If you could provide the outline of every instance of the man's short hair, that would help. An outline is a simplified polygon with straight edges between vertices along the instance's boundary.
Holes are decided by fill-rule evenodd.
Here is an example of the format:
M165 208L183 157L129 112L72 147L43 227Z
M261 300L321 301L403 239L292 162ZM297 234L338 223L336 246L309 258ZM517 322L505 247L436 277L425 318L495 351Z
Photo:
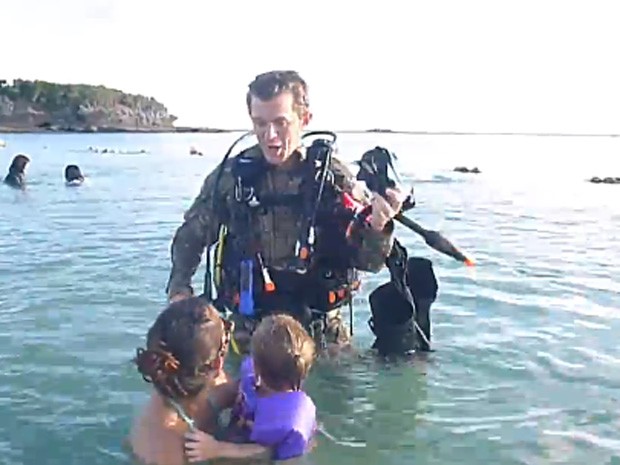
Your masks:
M247 108L249 113L251 108L251 101L252 97L258 98L262 101L268 101L286 92L290 92L293 96L294 101L293 104L295 109L300 115L309 108L308 91L308 86L304 79L300 76L298 72L291 70L276 70L267 72L257 75L253 81L249 84L246 99Z

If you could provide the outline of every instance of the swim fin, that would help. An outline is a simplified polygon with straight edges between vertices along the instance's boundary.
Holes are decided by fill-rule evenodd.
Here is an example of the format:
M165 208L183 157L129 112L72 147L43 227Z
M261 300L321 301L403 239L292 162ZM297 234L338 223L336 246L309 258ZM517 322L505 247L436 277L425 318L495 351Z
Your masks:
M390 281L376 288L369 296L372 315L368 322L370 328L375 335L375 339L372 348L377 350L381 356L407 354L415 351L417 347L417 338L414 323L415 311L412 305L398 289L394 283Z
M418 257L413 257L408 260L407 267L407 283L413 297L415 307L416 319L416 323L421 330L425 337L421 337L419 343L419 351L430 351L431 331L431 323L430 310L432 305L436 299L438 291L438 283L433 268L432 262L426 258Z
M372 347L378 350L381 355L405 355L417 351L430 351L431 329L430 309L437 295L438 285L430 260L418 257L413 257L407 260L406 272L404 276L407 286L398 286L393 280L378 287L369 296L372 315L368 323L376 338Z

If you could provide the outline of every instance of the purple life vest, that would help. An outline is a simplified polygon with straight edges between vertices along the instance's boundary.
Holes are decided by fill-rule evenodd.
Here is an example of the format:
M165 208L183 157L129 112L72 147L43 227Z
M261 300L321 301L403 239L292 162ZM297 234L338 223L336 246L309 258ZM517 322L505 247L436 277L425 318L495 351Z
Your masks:
M230 432L233 436L228 439L234 442L250 442L251 425L253 424L256 407L257 397L257 392L255 387L256 381L253 366L253 360L250 356L246 356L242 362L239 375L239 392L235 404L232 409L230 419Z
M256 391L254 370L252 358L248 356L242 363L240 373L240 397L232 412L231 423L241 427L247 441L273 448L274 452L273 460L282 460L303 455L307 452L317 427L316 422L316 408L310 397L302 391L272 393L265 397L259 397Z

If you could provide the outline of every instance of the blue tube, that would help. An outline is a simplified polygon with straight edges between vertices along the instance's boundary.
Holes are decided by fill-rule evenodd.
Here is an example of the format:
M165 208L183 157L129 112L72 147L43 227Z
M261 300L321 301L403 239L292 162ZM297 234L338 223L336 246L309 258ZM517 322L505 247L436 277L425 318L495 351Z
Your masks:
M248 259L241 262L240 267L240 293L239 312L245 316L253 316L255 312L253 294L253 260Z

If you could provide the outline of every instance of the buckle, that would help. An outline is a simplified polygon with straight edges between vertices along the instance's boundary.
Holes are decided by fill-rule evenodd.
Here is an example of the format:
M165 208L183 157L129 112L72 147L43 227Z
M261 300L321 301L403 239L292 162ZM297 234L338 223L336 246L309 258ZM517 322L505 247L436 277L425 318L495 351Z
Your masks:
M260 205L260 203L255 195L254 187L244 187L242 183L241 177L237 177L234 188L234 197L236 201L240 203L244 202L248 204L248 206L253 207Z
M237 202L241 202L242 201L241 192L243 188L242 187L241 178L237 177L234 188L234 197Z

